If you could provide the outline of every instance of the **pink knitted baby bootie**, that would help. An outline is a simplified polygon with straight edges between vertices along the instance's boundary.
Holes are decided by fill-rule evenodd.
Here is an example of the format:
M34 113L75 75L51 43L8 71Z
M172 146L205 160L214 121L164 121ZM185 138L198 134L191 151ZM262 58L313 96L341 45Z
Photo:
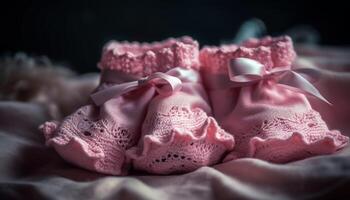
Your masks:
M212 117L210 117L211 111L199 74L198 43L187 36L179 39L169 39L162 42L149 44L109 42L104 48L99 66L102 71L100 85L91 96L92 103L82 107L61 122L47 122L40 127L46 139L48 145L53 146L60 156L69 162L84 168L103 173L118 175L126 173L130 163L137 169L160 174L190 171L202 166L215 164L221 160L225 153L232 149L234 145L233 136L223 131Z
M182 82L180 90L168 96L155 96L150 103L148 110L142 129L142 136L137 146L128 150L128 156L133 160L133 164L136 169L147 171L151 173L162 174L166 174L178 172L186 172L194 170L202 166L212 165L218 163L226 151L232 150L234 143L233 136L227 133L219 127L215 119L209 116L211 112L208 102L206 94L201 84L201 80L198 72L192 69L174 68L166 73L178 78Z
M46 139L46 144L55 148L62 158L69 162L84 168L102 173L117 175L126 174L128 166L126 162L125 154L125 150L136 144L140 134L140 128L149 102L155 94L155 89L146 85L124 95L118 96L104 102L103 97L97 100L97 104L90 104L82 107L72 114L66 117L61 123L55 122L47 122L40 126L40 128L44 134ZM103 96L106 90L100 90Z
M312 94L321 100L326 101L308 81L296 72L291 70L291 65L295 57L292 41L289 37L280 37L276 38L266 37L260 40L250 39L239 46L235 45L228 45L219 47L206 47L200 53L200 58L202 65L202 73L206 87L212 103L215 117L223 128L234 135L236 142L235 149L224 160L229 160L241 157L253 157L279 163L302 159L313 155L330 154L345 146L348 142L348 137L344 136L338 131L329 129L317 111L313 110L304 94Z
M138 145L127 150L127 155L131 160L135 169L146 171L151 173L162 174L167 174L177 172L185 172L194 170L202 166L212 165L220 161L225 153L233 148L234 142L233 136L223 131L217 124L215 120L211 117L211 109L198 72L199 66L198 56L199 52L197 42L188 37L184 37L179 39L169 39L165 41L149 44L109 42L106 46L100 64L100 68L104 70L107 74L111 71L121 71L127 76L141 77L151 75L156 72L163 72L176 78L181 82L181 89L169 95L155 95L148 107L147 114L143 122L142 129L142 133Z

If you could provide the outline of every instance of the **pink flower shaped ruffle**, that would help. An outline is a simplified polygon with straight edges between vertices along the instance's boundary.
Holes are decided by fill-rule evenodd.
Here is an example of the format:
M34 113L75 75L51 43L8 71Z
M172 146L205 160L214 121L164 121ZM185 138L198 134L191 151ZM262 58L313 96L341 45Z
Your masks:
M198 47L198 42L187 36L176 39L172 38L159 42L148 43L128 42L122 42L112 41L106 44L103 50L101 60L98 65L101 70L115 70L139 77L147 76L155 72L165 72L174 67L179 67L197 69L199 68L199 63L198 56L199 52Z

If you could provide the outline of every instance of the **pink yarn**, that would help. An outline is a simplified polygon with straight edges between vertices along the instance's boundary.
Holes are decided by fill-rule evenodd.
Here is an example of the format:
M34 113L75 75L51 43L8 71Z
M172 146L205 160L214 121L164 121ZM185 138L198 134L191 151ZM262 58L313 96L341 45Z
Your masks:
M166 72L170 75L177 77L182 81L182 89L169 96L158 95L153 87L145 86L136 90L109 100L99 107L92 105L84 106L71 115L64 119L62 123L52 122L47 122L40 127L46 139L48 145L53 146L58 153L67 161L84 168L103 173L118 175L127 173L127 169L131 163L134 168L158 174L191 171L203 166L216 164L223 158L224 154L233 149L234 143L233 136L222 130L210 115L211 111L206 94L201 82L199 72L195 70L199 68L198 53L198 43L187 36L177 40L171 39L158 43L146 44L110 42L104 49L103 55L99 66L103 69L103 74L102 81L97 90L103 90L117 84L157 72ZM177 66L182 67L173 70ZM109 80L112 76L113 82ZM117 71L121 74L113 73Z
M147 76L155 72L165 72L174 67L178 67L198 69L199 65L198 56L199 52L198 47L198 42L187 36L175 39L170 38L161 42L148 43L128 42L122 42L112 41L106 44L103 50L101 60L98 66L103 70L109 69L110 70L116 70L131 75L135 75L139 77Z
M117 175L125 174L127 166L125 155L125 150L136 144L140 134L139 132L147 107L148 102L151 100L155 93L155 88L144 87L130 93L110 100L99 107L92 105L87 105L80 108L75 112L64 119L61 123L55 122L47 122L40 126L41 129L46 139L46 144L55 148L62 158L69 162L84 168L102 173Z
M242 57L254 59L265 65L268 69L274 66L291 66L292 63L296 55L294 51L292 42L290 37L285 36L275 38L267 37L260 40L256 39L250 39L244 42L239 46L234 44L232 45L224 45L220 47L205 47L201 50L200 55L200 61L205 71L212 72L220 72L225 73L230 60L233 58Z
M274 67L290 67L296 55L290 38L286 36L276 38L250 39L239 45L227 45L219 47L206 47L199 52L197 42L188 37L167 40L149 44L110 42L104 48L99 66L102 71L101 83L96 91L104 90L114 85L136 80L157 72L164 72L181 80L181 89L169 95L159 95L153 85L143 85L132 91L113 98L98 106L89 104L80 108L60 122L47 122L40 126L46 140L46 144L53 147L63 159L80 167L102 173L117 175L127 174L130 167L156 174L166 174L191 171L200 167L219 163L224 156L226 161L242 157L253 157L279 163L287 162L315 155L330 154L345 146L349 139L338 131L329 129L317 111L313 110L304 94L289 90L270 79L263 80L255 84L239 88L231 88L227 70L229 62L232 58L243 57L254 59L260 62L269 70ZM212 104L210 107L207 93ZM211 116L213 112L215 119Z
M128 155L131 159L135 168L157 174L166 174L178 172L186 172L194 170L202 166L212 165L218 163L226 151L233 149L234 143L234 138L219 127L214 118L207 116L211 113L206 94L202 85L199 73L193 70L184 70L184 72L190 74L181 76L174 74L171 69L168 73L180 78L183 82L181 90L170 96L156 96L150 103L147 115L143 123L142 131L142 135L138 145L128 150Z
M223 128L234 135L236 143L235 148L225 159L226 161L242 157L253 157L279 163L291 161L304 158L315 155L330 154L343 147L348 143L348 137L342 135L337 131L330 131L318 112L312 109L305 95L289 90L278 84L272 79L264 80L249 86L238 88L230 88L227 71L228 63L232 58L243 57L254 59L264 64L267 71L273 67L290 66L295 57L292 43L289 37L283 37L275 38L267 37L260 40L253 39L243 42L242 46L224 46L220 48L205 47L200 53L200 58L203 65L203 75L213 107L215 117Z

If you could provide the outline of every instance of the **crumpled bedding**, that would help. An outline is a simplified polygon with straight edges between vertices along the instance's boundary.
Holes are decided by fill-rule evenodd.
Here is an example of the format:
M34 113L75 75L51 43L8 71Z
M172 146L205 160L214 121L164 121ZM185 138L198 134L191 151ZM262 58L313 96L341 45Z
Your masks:
M0 199L202 199L295 199L334 198L339 197L345 199L350 197L350 146L332 155L318 156L286 164L274 164L259 160L248 158L240 159L216 165L212 167L203 167L187 174L160 176L149 175L142 172L134 172L128 176L111 176L94 173L74 166L67 163L57 155L53 149L47 148L44 144L44 139L38 130L38 125L51 118L50 113L43 104L11 101L1 101L0 106ZM310 99L314 108L320 112L331 129L340 129L344 135L350 136L350 75L350 51L345 49L297 46L296 49L300 57L295 65L302 66L316 67L321 73L319 81L314 84L320 91L334 106L329 106L314 99Z

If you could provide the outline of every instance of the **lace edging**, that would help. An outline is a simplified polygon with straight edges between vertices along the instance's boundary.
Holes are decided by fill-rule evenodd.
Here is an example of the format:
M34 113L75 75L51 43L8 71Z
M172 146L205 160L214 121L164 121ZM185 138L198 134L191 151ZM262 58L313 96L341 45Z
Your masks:
M141 153L139 147L135 146L126 151L126 155L132 159L141 159L148 155L149 152L156 147L160 147L169 146L180 138L186 138L191 141L198 141L203 140L212 141L220 143L223 143L227 150L232 150L234 146L234 137L221 129L213 117L208 117L204 128L202 132L204 133L199 136L196 136L190 132L181 132L177 130L173 130L171 137L166 141L160 141L158 138L151 135L146 135L143 140L143 148ZM210 131L211 129L215 129L215 131Z
M346 136L341 135L339 131L336 131L336 137L334 137L327 135L325 137L320 140L313 142L308 141L302 134L298 132L294 132L290 137L285 139L275 138L268 138L264 139L257 137L253 137L249 142L249 148L248 157L254 157L257 153L257 146L260 145L267 145L279 143L279 144L283 144L287 145L291 143L297 143L297 145L301 145L308 150L312 152L316 155L323 154L330 154L342 148L349 142L349 138ZM321 145L323 150L317 150L317 147L320 147Z

